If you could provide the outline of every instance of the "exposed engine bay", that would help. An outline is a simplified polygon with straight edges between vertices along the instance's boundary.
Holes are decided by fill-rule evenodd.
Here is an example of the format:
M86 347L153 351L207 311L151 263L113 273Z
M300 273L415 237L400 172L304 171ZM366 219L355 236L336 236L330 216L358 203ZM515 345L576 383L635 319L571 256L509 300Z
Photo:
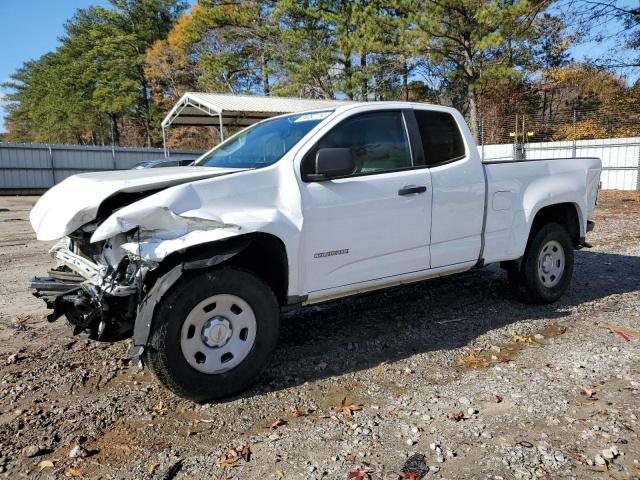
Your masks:
M91 230L96 224L89 224L59 241L50 251L52 258L58 261L61 265L51 270L48 277L37 277L32 280L31 286L35 291L34 295L44 299L53 312L47 317L50 322L64 315L73 327L75 333L86 331L91 339L107 341L121 340L130 336L135 322L137 306L141 297L143 283L147 273L154 265L140 260L119 247L124 243L134 240L135 232L127 235L121 234L102 242L90 243Z

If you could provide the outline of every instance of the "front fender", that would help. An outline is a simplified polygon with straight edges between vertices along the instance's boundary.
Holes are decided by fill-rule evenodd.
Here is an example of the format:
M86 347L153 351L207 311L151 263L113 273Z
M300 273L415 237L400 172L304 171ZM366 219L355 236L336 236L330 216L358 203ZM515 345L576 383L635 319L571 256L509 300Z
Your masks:
M201 251L193 255L189 255L187 259L182 259L176 264L170 267L157 277L154 283L139 303L133 333L133 343L128 356L138 363L147 344L156 307L166 293L179 279L186 272L210 267L220 264L238 254L249 245L250 239L241 237L238 241L211 245L206 252Z
M93 233L91 242L101 241L121 233L132 232L129 237L130 241L121 246L127 251L148 261L159 262L171 254L197 245L214 242L249 233L268 233L284 240L289 254L293 253L286 241L299 239L302 219L299 207L299 199L283 195L279 186L287 183L280 178L278 170L242 172L222 179L209 179L171 187L131 204L112 213Z
M280 162L272 167L247 171L221 177L197 181L168 188L113 212L93 233L91 241L97 242L121 233L128 232L128 242L121 247L135 258L139 257L144 261L160 264L168 257L199 246L239 238L248 234L265 233L282 240L288 258L294 263L290 265L289 286L292 295L298 294L297 269L297 260L303 222L299 194L292 171L286 163Z

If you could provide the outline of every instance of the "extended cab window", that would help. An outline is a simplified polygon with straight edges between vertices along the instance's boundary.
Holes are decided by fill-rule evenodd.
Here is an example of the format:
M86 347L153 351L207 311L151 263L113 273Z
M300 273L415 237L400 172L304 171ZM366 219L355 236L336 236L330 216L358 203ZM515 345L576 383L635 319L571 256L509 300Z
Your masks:
M414 111L421 136L426 165L435 165L463 158L465 154L465 148L460 131L455 120L451 114L444 112L414 109Z
M340 123L324 136L318 143L318 148L347 148L351 150L356 168L354 174L364 174L412 167L411 153L404 121L400 111L380 111L355 115Z

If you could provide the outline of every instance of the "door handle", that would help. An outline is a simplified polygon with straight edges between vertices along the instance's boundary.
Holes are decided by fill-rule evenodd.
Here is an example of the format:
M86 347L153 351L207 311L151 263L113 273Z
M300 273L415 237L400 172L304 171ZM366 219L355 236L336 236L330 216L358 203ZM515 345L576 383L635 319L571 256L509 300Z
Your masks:
M422 186L406 185L398 191L398 195L405 195L418 194L426 192L427 188L426 186Z

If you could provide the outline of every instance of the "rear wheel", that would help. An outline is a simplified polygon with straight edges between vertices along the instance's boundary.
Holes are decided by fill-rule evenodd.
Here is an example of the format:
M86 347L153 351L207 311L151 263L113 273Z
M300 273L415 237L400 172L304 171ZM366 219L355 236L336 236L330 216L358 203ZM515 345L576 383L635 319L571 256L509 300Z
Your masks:
M509 281L513 289L520 297L529 302L542 304L551 303L559 299L569 287L572 276L574 260L574 253L572 241L566 229L558 223L551 223L544 226L534 233L525 252L519 267L514 264L509 265L507 269Z
M233 394L249 386L267 365L277 341L279 325L279 311L277 302L270 288L259 278L250 272L236 267L228 266L205 272L180 280L161 301L156 310L144 359L159 380L176 394L200 402L212 400Z

